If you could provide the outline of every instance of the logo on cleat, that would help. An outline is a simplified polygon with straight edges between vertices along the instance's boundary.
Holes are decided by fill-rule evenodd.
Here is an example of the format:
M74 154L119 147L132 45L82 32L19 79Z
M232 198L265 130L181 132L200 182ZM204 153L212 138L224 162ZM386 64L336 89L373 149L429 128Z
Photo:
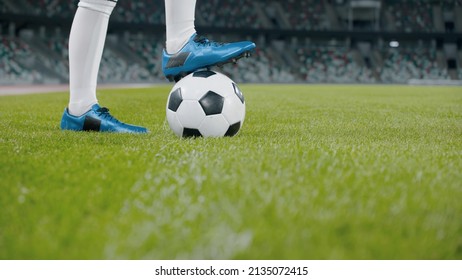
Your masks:
M170 68L179 67L183 66L187 58L189 57L190 53L191 52L182 52L178 54L173 56L169 59L165 68Z
M84 124L82 130L85 131L100 131L101 121L101 120L94 118L90 116L86 116L84 122Z

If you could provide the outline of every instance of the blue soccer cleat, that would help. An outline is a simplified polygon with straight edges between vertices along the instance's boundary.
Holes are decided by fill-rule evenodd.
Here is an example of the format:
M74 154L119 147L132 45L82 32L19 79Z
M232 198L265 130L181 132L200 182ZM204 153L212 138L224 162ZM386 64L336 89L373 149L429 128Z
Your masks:
M234 62L243 57L248 57L253 50L255 50L256 45L252 42L246 41L231 43L220 43L211 41L203 37L198 36L194 34L180 51L175 54L168 54L164 48L163 53L162 69L164 74L169 81L177 81L189 74L199 69L212 67L213 66L221 66L224 64Z
M61 130L86 131L109 132L122 133L147 133L148 131L146 128L138 126L123 123L119 121L110 114L108 109L104 107L100 107L98 104L94 104L90 110L81 116L74 116L68 113L68 107L64 111L61 122Z

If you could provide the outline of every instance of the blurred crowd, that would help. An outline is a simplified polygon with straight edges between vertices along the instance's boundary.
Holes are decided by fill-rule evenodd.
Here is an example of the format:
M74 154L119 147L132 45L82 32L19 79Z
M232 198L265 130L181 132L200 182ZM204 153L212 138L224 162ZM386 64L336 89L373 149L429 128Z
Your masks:
M240 59L239 66L227 65L220 69L238 82L265 82L288 83L300 82L325 83L405 83L410 79L462 79L461 67L457 68L455 77L449 75L442 53L435 43L424 43L411 40L398 46L390 47L387 43L373 44L367 53L349 42L331 44L329 40L314 42L299 40L281 39L275 44L272 39L257 41L258 49L251 59ZM307 30L320 31L346 28L340 18L337 28L331 18L336 7L344 7L349 1L311 0L216 0L204 1L198 0L196 14L196 25L235 29L275 29L302 31ZM0 84L31 83L49 83L66 82L68 78L68 30L56 33L50 32L25 38L3 33L0 37ZM161 66L161 55L165 38L140 31L111 34L108 38L99 74L99 82L148 82L163 81ZM396 32L436 32L434 14L435 2L443 12L462 6L462 0L409 0L405 1L383 0L381 23L384 30L389 27ZM1 0L0 13L27 14L55 19L73 18L78 0ZM114 12L110 22L161 25L164 21L164 1L132 1L120 0ZM228 35L216 35L219 40L228 40ZM462 60L462 50L457 49L457 54Z

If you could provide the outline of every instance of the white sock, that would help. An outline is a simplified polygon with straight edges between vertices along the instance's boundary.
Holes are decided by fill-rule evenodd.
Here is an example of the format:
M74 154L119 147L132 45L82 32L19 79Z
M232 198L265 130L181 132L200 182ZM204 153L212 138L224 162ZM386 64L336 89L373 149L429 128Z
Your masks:
M112 11L116 4L117 0L80 0L73 22L69 39L69 70L70 90L69 113L76 116L79 116L87 112L93 105L97 103L96 92L98 72L105 42L109 18Z
M165 0L166 33L166 49L167 53L172 54L177 53L186 43L193 34L196 33L194 22L195 18L195 12L196 0Z

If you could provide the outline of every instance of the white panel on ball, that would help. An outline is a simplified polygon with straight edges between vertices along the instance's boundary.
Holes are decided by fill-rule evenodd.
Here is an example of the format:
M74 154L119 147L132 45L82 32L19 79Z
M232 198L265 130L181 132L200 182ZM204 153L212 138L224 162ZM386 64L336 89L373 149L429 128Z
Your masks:
M207 84L207 79L203 78L197 78L192 76L192 74L187 76L178 82L182 85L182 89L184 89L184 99L187 100L198 100L208 91L207 88L208 82ZM191 85L189 84L194 84L194 86L183 86L186 85Z
M199 128L200 125L205 117L205 113L200 105L197 100L183 100L176 113L179 121L183 127L190 128Z
M229 124L222 114L216 114L218 115L214 115L206 116L204 120L199 128L199 130L204 137L223 137L229 128Z
M167 109L167 120L171 129L172 129L175 134L181 137L183 132L183 127L179 121L175 112L172 111Z
M241 122L241 127L243 123L245 118L245 103L242 103L239 98L235 95L225 98L225 102L222 114L224 115L227 120L231 125L237 123L237 122Z

